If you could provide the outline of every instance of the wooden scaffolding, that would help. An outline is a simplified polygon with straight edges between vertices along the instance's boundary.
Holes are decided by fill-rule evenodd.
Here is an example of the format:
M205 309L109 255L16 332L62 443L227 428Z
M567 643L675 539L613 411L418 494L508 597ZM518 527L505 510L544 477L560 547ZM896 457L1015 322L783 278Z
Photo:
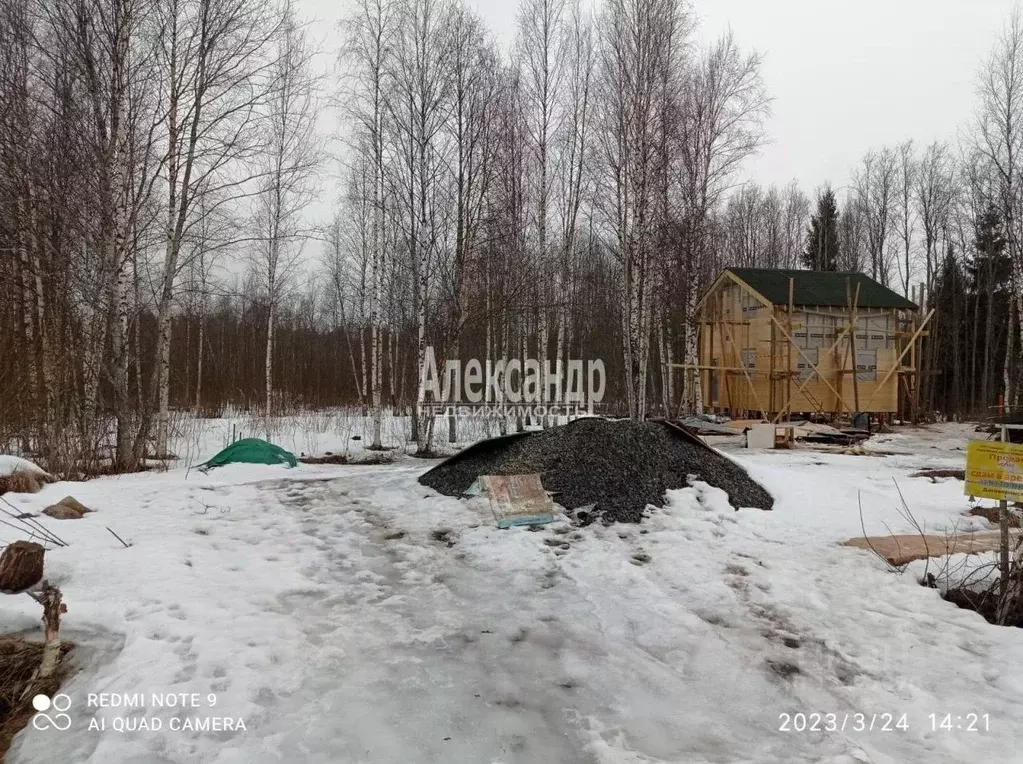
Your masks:
M916 415L919 344L934 311L922 316L918 306L863 275L759 269L726 269L699 301L699 363L678 365L691 379L699 374L706 409L742 419L754 415L777 422L798 415L853 415L861 413Z

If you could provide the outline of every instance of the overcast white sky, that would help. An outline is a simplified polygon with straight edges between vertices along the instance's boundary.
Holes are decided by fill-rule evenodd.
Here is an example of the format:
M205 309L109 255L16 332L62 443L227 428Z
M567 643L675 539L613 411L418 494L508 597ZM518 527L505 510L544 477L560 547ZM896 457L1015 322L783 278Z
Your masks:
M700 21L699 39L709 41L731 26L741 46L765 53L764 76L774 103L768 130L772 143L745 168L747 177L763 184L784 184L795 178L807 192L828 181L839 188L848 182L850 172L868 149L913 138L919 144L955 139L958 129L967 125L973 110L976 72L1010 13L1015 0L693 0ZM484 17L506 47L514 36L517 0L467 0ZM321 20L327 47L336 46L336 37L326 32L346 11L346 0L298 0L305 14Z

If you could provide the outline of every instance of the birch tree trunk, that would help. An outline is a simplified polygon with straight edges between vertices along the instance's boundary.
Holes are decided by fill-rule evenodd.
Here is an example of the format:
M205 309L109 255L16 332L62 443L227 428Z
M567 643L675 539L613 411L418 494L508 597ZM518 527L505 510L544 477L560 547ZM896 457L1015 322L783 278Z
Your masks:
M382 380L381 361L382 357L379 321L379 308L381 295L380 276L380 261L382 246L378 245L374 251L372 280L373 286L373 294L371 312L371 340L372 376L372 448L376 450L382 449L381 437L382 421L381 384Z
M274 393L273 376L274 341L275 319L275 308L272 301L267 312L265 358L264 370L265 374L265 408L264 415L266 422L267 434L269 437L269 425L273 415L273 397Z
M201 414L202 410L202 401L204 358L205 335L206 321L205 308L203 307L200 312L198 320L197 360L196 375L195 410L197 414Z
M698 334L699 330L698 315L696 308L697 300L696 291L693 287L687 291L686 306L686 316L690 317L685 324L685 353L684 364L690 368L697 366L699 362ZM686 388L685 399L691 407L692 413L699 415L704 413L705 407L702 386L702 376L697 368L695 373L686 376Z
M259 275L267 307L267 331L265 364L266 404L265 415L268 434L271 419L275 412L274 361L276 320L286 297L293 285L305 236L301 219L303 209L312 197L312 183L320 160L314 136L316 115L314 103L317 81L310 73L313 52L308 43L305 30L298 22L291 2L285 4L280 27L273 41L274 52L270 69L272 75L264 117L265 142L260 153L259 192L255 198L254 220L261 239L260 246L255 251L254 272Z
M36 346L36 300L33 293L34 283L28 238L23 201L19 199L17 203L20 233L18 249L20 285L21 289L21 315L23 350L25 354L34 353ZM26 385L28 396L28 403L31 411L45 412L45 400L40 400L38 396L39 391L38 378L40 371L35 363L28 363L26 367ZM22 436L22 448L27 454L32 451L33 446L27 429ZM38 439L45 430L40 425L35 431Z
M382 420L379 322L381 291L381 262L383 257L384 227L384 200L383 195L384 173L383 113L381 72L379 68L373 81L374 93L374 128L371 134L374 155L373 168L373 201L374 227L371 284L371 348L372 368L371 372L372 392L372 449L382 449L381 428ZM383 52L377 52L377 64L383 64L379 59Z

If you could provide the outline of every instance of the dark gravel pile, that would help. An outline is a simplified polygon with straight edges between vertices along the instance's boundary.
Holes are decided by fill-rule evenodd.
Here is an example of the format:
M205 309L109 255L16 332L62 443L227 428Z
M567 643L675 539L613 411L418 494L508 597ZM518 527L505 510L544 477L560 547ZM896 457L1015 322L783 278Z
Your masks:
M418 482L449 496L462 496L480 475L540 474L545 490L555 493L554 500L569 510L595 505L586 519L610 522L640 522L646 505L662 506L666 490L687 487L691 477L726 491L733 506L772 509L773 497L738 465L703 444L695 442L662 422L610 421L586 417L562 426L524 435L511 436L478 443L422 475Z

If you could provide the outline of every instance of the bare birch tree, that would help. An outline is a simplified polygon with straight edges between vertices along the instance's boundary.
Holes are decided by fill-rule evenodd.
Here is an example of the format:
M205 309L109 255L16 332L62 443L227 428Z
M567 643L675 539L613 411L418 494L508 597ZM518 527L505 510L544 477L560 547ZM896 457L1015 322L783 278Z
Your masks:
M267 54L281 28L281 13L266 0L160 0L157 7L160 30L159 64L161 68L166 150L163 160L163 187L165 194L165 233L157 299L157 338L150 394L156 397L156 449L166 454L169 431L171 329L178 278L186 263L182 261L183 246L189 229L202 221L197 212L202 192L207 192L218 200L206 209L209 214L250 196L255 170L250 169L259 149L261 110L276 79L268 74L272 60ZM149 431L148 416L140 429L135 449L139 452Z
M914 269L911 261L917 222L917 213L914 201L914 192L918 171L918 163L915 156L915 150L912 139L900 145L897 150L897 191L896 212L894 218L895 228L902 245L901 256L898 267L904 295L910 297L910 285Z
M657 151L664 126L664 110L669 107L669 93L680 83L686 26L682 5L675 0L613 0L606 5L600 24L599 139L601 171L599 204L613 238L612 251L620 266L621 282L623 359L627 409L631 418L642 420L646 416L648 367L652 321L652 292L657 261L655 207L657 187L656 175L668 158Z
M952 219L957 193L957 169L946 144L934 143L927 147L919 162L913 196L923 236L924 276L928 295L936 295L939 274L950 271L942 266L949 265L949 230L953 223ZM920 384L923 401L932 403L935 380L933 373L937 364L938 341L925 342ZM950 317L940 310L935 316L934 335L942 331ZM960 395L961 364L955 363L955 398ZM959 327L953 323L947 327L957 341L960 335Z
M33 40L40 30L27 0L7 0L0 4L0 212L8 221L10 247L0 247L0 257L14 265L8 272L17 274L16 284L7 284L17 292L16 302L19 313L20 344L8 350L32 361L24 364L26 385L22 394L20 385L7 385L9 397L13 401L24 396L23 406L42 415L31 429L40 446L44 448L47 437L46 414L49 406L45 356L46 314L41 272L43 264L38 235L37 185L41 114L31 95L33 90ZM21 442L31 445L27 426Z
M372 211L369 204L368 184L370 172L366 169L360 172L358 168L354 168L351 189L330 222L324 236L326 244L324 267L336 315L331 324L344 333L348 360L358 402L363 405L365 398L365 375L359 371L365 369L367 360L362 339L365 322L365 292L370 249L372 245ZM353 333L358 333L361 358L357 360L355 346L352 340Z
M449 40L446 25L450 19L448 6L440 0L401 0L397 6L394 54L388 61L390 82L386 103L394 160L390 165L390 178L403 236L406 242L412 283L412 301L416 322L416 368L422 370L424 366L432 275L440 251L443 232L438 222L440 185L445 163L441 139L450 106ZM417 421L414 434L419 452L428 452L431 448L434 419L430 417L425 421Z
M342 91L347 103L342 107L350 125L357 127L352 137L360 143L359 150L368 150L370 173L369 203L372 209L372 227L368 253L370 277L368 291L369 297L370 347L369 379L362 388L371 392L373 425L372 447L381 448L381 428L380 311L381 281L383 269L387 184L385 161L387 148L388 91L390 87L398 20L397 5L389 0L360 0L344 23L345 40L341 59L347 68Z
M743 162L760 149L765 140L764 123L770 112L770 102L761 74L762 57L756 53L743 54L730 31L715 43L694 66L685 81L679 143L678 184L688 231L687 242L680 268L692 286L686 293L685 317L686 331L684 350L685 363L693 367L698 361L696 310L698 291L709 245L708 224L711 212L732 183ZM698 373L686 378L691 384L685 395L685 401L692 410L703 411L703 396Z
M797 268L800 261L800 257L805 248L806 234L810 217L810 200L794 180L785 189L783 193L784 222L783 229L783 268Z
M206 331L213 292L216 287L216 273L225 253L239 237L235 219L222 209L219 214L208 212L209 208L217 205L207 191L199 190L196 213L198 221L185 238L186 290L190 312L194 314L197 324L194 409L197 414L201 412L207 341Z
M886 285L890 284L891 268L891 241L898 194L898 165L896 152L888 147L878 151L871 151L863 158L861 167L854 177L854 183L859 203L864 215L867 255L869 259L871 277Z
M311 199L319 159L315 137L317 82L311 71L313 51L308 41L306 32L296 20L293 7L289 4L285 8L279 35L275 42L274 60L267 72L272 79L267 101L264 127L265 135L261 142L265 148L257 161L260 167L254 217L258 238L258 261L254 268L258 283L266 300L265 415L268 422L273 414L273 370L275 321L283 299L295 278L303 245L308 238L303 219L304 208Z
M565 59L564 115L556 159L561 242L555 281L555 292L563 302L557 321L557 334L554 358L561 361L571 343L570 326L571 299L576 271L577 247L581 215L587 202L591 202L592 190L587 169L592 149L593 74L595 60L593 20L578 1L569 8L562 47Z
M156 59L151 0L92 1L52 5L49 19L61 49L67 52L79 70L91 117L84 125L92 161L96 222L94 247L96 268L90 272L96 283L93 300L83 303L86 309L85 384L85 409L88 416L95 416L101 381L110 382L116 426L114 462L117 469L129 469L140 461L141 453L135 449L129 382L130 352L129 324L133 316L137 231L149 224L149 202L161 163L157 154L158 134L163 118L153 86ZM108 365L104 363L108 341L111 352Z
M533 206L526 235L531 269L537 276L534 287L536 318L536 356L542 372L548 357L550 321L557 320L558 310L552 305L553 295L549 276L553 265L549 242L553 208L552 194L554 141L560 129L562 119L560 94L564 83L565 64L563 47L566 41L564 30L565 0L523 0L519 7L516 57L520 68L529 165L529 194ZM546 386L541 385L541 402L545 402Z
M471 289L480 260L486 202L495 179L497 115L493 107L500 85L499 56L481 20L465 8L456 7L451 10L449 27L450 53L450 84L444 134L451 145L450 176L448 180L453 198L453 253L440 264L438 286L451 311L445 323L445 347L454 358L459 355L459 341L465 326L472 316L470 308ZM451 443L457 442L456 417L449 417L449 437Z
M863 272L870 260L867 250L867 230L868 224L864 203L859 194L855 193L846 194L839 217L839 269L848 272Z
M957 173L956 164L947 144L935 143L927 147L920 161L913 193L923 234L925 279L929 289L933 288L939 262L943 255L941 243L951 222L956 193Z

